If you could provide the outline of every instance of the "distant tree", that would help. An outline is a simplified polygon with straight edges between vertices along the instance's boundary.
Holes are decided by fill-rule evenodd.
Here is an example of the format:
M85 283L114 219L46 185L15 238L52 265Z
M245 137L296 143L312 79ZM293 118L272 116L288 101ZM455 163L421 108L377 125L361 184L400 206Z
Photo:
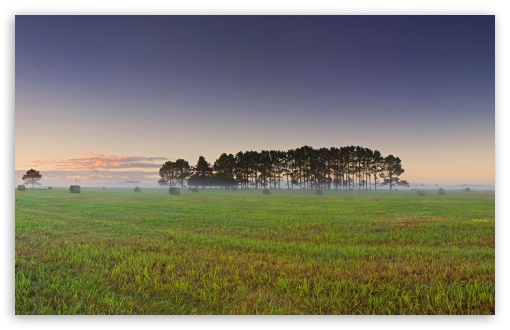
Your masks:
M290 150L286 152L283 151L281 155L282 155L281 164L281 173L284 177L285 176L287 187L287 189L291 189L290 182L290 178L292 171L292 159L290 155Z
M259 174L259 179L260 183L263 188L266 188L267 184L271 177L271 160L269 151L265 150L262 150L259 154L259 156L257 164L257 170Z
M393 187L395 185L409 186L406 180L400 180L399 176L404 173L404 169L402 167L400 158L396 157L392 155L387 155L389 156L385 157L382 165L382 170L380 173L380 177L384 180L380 185L389 185L391 191Z
M260 181L259 174L259 165L261 161L261 157L259 152L255 151L246 151L245 156L249 165L249 176L251 179L250 185L254 185L255 189L258 189L259 181Z
M177 181L181 184L181 189L182 187L183 189L185 180L192 174L190 165L189 165L188 161L187 161L183 159L177 159L175 162L175 169Z
M298 185L299 184L298 177L297 160L296 154L297 156L297 154L295 149L291 149L287 151L286 163L287 167L286 175L287 177L288 187L290 182L290 188L294 190L294 185Z
M381 154L377 149L373 153L371 161L369 167L370 165L370 172L373 176L374 180L375 190L377 190L377 179L380 174L382 170L382 164L384 163L384 159Z
M270 151L270 155L272 160L273 171L272 175L273 177L273 181L275 185L275 189L278 187L279 190L281 187L281 181L286 169L286 163L287 153L284 151L277 150L275 151Z
M202 185L203 188L205 188L205 185L210 183L212 172L212 168L210 164L206 161L205 157L201 156L199 156L199 158L197 162L197 164L194 168L195 174L194 173L195 180L197 184L195 185Z
M241 188L247 189L249 184L251 164L249 160L248 153L244 153L241 151L235 155L235 165L234 172L236 181L241 184Z
M312 156L310 160L310 164L311 178L313 182L315 189L329 189L331 181L332 181L331 177L332 169L331 171L332 164L331 153L328 148L312 149Z
M233 186L237 186L237 183L234 177L236 161L234 155L230 154L223 153L214 163L213 167L214 173L214 178L217 185L226 187Z
M41 185L38 181L42 179L42 176L39 171L33 170L35 169L30 169L22 176L22 180L27 184L31 184L33 189L34 187L34 185Z
M163 186L167 185L171 186L172 184L177 183L181 185L181 188L183 188L185 180L191 175L191 168L189 164L186 160L182 159L177 159L175 162L169 161L163 164L159 172L161 179L157 182Z
M158 184L162 186L171 186L175 181L175 177L174 164L172 161L168 161L163 164L159 171L159 174L161 178L162 179L158 180Z

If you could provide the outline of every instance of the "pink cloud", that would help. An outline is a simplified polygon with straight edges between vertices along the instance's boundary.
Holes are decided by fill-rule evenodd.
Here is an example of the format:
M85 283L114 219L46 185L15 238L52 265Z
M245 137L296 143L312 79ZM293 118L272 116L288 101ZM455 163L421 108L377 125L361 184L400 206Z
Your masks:
M84 152L80 158L56 160L45 163L53 165L58 169L82 170L99 169L111 170L140 168L141 169L153 169L160 168L163 162L168 158L160 157L129 156L107 155L94 152Z

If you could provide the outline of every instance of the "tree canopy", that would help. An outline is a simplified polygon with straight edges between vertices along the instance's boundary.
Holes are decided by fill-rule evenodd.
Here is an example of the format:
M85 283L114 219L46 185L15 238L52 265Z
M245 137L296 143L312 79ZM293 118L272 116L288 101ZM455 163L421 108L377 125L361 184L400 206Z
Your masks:
M404 180L400 180L399 176L405 172L402 167L400 158L396 157L392 155L390 155L385 158L382 166L382 170L379 176L384 179L382 185L389 185L391 191L394 185L399 185L408 186L408 182Z
M177 159L175 162L169 161L163 164L159 172L160 177L161 177L158 183L163 186L167 185L171 186L174 184L180 184L182 188L186 179L192 174L190 165L186 160L182 159Z
M42 176L39 171L33 170L35 169L30 169L22 176L22 180L27 184L31 184L33 188L35 184L36 185L41 185L38 181L42 180Z

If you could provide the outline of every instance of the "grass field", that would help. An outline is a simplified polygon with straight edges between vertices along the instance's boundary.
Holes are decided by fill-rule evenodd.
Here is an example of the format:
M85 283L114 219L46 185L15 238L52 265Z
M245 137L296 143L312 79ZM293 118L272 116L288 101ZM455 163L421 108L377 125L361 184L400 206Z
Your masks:
M313 191L273 191L271 196L264 196L261 191L243 191L211 190L194 193L183 191L180 196L170 196L167 190L155 189L135 193L131 190L104 190L83 188L80 194L70 194L67 189L16 191L15 201L15 314L495 314L495 192L448 192L445 197L431 191L421 197L410 191L387 192L325 191L323 196L315 196Z

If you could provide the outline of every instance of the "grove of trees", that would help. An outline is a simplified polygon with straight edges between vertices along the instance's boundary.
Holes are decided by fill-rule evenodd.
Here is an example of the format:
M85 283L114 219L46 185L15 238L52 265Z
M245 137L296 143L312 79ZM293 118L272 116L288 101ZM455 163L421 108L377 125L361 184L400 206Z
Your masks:
M377 189L378 185L388 185L391 191L396 185L409 186L406 181L400 179L400 175L404 173L400 159L392 155L383 157L379 151L358 146L336 147L315 149L309 146L305 146L287 151L270 150L238 152L236 155L223 153L212 165L201 155L198 160L196 165L192 166L184 159L166 162L160 169L159 174L161 178L158 182L161 186L186 185L205 188L210 187L223 188L238 187L245 189L274 188L303 189L366 190Z

